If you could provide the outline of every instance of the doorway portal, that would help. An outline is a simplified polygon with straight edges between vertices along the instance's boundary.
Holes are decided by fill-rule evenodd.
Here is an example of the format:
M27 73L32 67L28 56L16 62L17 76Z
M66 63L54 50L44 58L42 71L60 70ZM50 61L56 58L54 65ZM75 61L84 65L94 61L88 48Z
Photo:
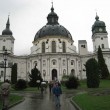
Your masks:
M54 69L52 71L52 80L58 79L57 78L57 71L58 70Z

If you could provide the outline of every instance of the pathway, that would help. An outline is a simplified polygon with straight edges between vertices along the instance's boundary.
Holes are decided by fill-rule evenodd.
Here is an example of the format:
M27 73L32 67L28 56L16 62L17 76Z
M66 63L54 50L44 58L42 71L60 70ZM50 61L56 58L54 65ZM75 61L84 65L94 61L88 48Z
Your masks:
M67 95L63 94L61 96L61 106L60 108L56 108L55 105L54 101L53 96L51 93L50 95L48 91L47 93L46 93L42 96L41 94L31 93L24 93L21 95L25 96L25 100L21 103L9 109L10 110L75 110L74 106L70 103L70 100L65 96Z

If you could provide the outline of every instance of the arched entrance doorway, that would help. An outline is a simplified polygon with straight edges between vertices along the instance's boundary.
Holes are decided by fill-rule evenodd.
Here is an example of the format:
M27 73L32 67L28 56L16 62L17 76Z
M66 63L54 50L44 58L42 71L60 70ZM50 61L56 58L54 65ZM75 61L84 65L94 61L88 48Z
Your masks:
M52 71L52 80L55 80L57 77L57 71L58 70L54 69Z
M71 75L75 75L75 70L73 68L71 71Z

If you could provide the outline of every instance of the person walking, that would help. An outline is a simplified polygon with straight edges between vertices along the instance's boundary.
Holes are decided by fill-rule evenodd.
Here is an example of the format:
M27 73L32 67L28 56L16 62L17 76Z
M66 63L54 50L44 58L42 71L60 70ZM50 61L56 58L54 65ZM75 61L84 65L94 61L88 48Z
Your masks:
M49 84L49 92L51 95L51 90L53 86L52 81L50 81Z
M8 80L4 80L6 81L2 84L1 85L0 89L2 101L3 105L2 110L8 110L9 102L9 97L10 93L11 85L10 85Z
M41 95L43 95L43 93L44 89L42 85L41 86Z
M58 85L58 81L57 83L56 81L52 89L54 95L55 101L56 106L59 107L61 106L60 101L60 96L62 93L61 87Z

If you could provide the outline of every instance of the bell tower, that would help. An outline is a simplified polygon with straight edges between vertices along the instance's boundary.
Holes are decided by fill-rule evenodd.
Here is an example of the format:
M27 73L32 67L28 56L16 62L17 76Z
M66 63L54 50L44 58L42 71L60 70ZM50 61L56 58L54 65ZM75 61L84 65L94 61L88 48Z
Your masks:
M108 38L108 34L106 30L106 26L104 22L99 20L99 18L97 14L96 13L96 18L95 16L96 21L94 23L92 27L92 34L93 48L94 52L97 51L99 46L101 47L102 51L108 51L109 49Z
M8 18L6 25L6 28L2 31L2 35L0 35L0 53L3 53L5 49L6 50L9 52L7 53L14 54L14 40L16 39L14 39L12 31L10 30L10 26L9 15Z

